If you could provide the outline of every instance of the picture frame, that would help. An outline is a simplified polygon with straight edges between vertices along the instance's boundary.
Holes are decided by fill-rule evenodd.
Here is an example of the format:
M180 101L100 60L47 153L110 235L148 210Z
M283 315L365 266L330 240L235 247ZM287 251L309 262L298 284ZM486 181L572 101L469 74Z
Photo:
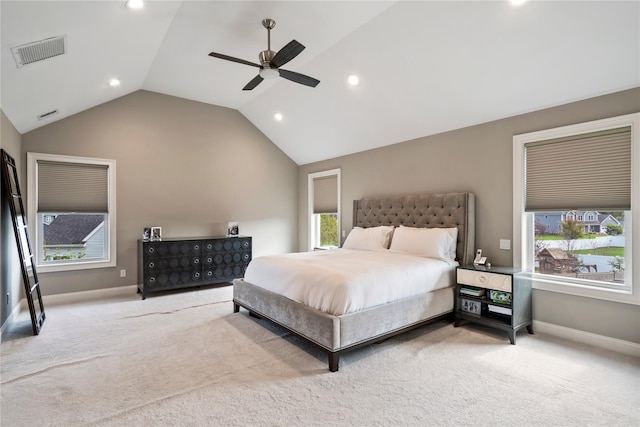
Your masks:
M143 230L143 234L142 236L143 240L147 241L151 239L151 227L144 227Z
M227 236L230 237L238 237L239 235L239 227L238 222L232 221L228 223L228 231Z
M157 227L151 227L151 236L150 240L154 241L158 241L162 240L162 229L163 228L155 226Z

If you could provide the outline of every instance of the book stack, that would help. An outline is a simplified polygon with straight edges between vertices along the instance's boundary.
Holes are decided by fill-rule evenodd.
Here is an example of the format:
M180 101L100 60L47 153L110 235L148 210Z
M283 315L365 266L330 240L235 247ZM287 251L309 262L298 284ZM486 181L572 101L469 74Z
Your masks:
M475 289L477 288L469 288L464 287L460 288L460 294L472 296L477 297L483 297L485 294L485 289L483 288Z
M502 307L500 306L490 305L489 304L488 309L490 312L497 313L505 315L512 315L512 309L510 308Z

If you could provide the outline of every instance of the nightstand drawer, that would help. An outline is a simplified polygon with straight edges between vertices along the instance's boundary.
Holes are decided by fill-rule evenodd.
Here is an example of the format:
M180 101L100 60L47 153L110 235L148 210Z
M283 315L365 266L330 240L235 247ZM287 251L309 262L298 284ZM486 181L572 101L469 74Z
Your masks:
M469 285L473 286L510 292L512 291L512 275L498 274L485 271L474 271L462 269L457 269L457 283Z

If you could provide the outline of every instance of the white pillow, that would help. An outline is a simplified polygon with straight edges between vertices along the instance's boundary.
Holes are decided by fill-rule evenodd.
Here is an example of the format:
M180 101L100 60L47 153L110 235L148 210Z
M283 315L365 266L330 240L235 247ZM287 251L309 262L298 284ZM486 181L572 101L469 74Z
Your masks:
M433 258L447 260L451 260L451 245L455 242L447 229L439 228L428 228L400 227L394 231L393 237L390 248L393 251L404 252L423 257Z
M394 227L390 226L379 226L368 228L354 227L347 237L343 245L343 248L348 249L373 250L379 250L388 249Z
M458 229L457 227L453 227L451 228L444 228L450 235L452 238L452 242L450 246L449 251L450 259L455 261L457 254L456 255L457 244Z

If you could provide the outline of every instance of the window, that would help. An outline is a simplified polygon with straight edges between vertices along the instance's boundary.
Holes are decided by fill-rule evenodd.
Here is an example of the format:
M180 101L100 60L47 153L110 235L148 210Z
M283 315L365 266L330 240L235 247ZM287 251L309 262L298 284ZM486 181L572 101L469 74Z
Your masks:
M631 303L640 304L640 268L631 268L640 265L640 250L633 251L634 246L640 248L640 151L640 114L629 115L515 136L513 149L514 163L514 265L523 268L531 273L534 288Z
M340 246L340 238L339 234L340 226L340 168L326 171L309 174L309 186L308 190L310 219L309 220L309 249L314 250L334 248Z
M322 249L337 248L339 244L338 217L337 213L323 213L315 214L314 212L313 219L313 235L314 249Z
M27 153L28 189L28 218L33 230L37 265L42 272L111 267L116 265L115 198L115 161L35 153Z

